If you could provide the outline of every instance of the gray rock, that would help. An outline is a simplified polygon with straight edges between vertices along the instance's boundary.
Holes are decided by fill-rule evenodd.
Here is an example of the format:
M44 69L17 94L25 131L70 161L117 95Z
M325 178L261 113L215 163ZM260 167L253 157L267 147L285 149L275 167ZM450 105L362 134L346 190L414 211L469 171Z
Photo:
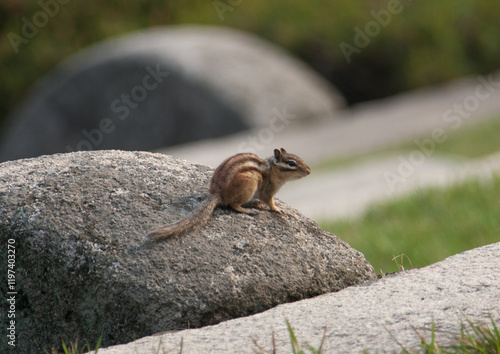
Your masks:
M458 345L456 338L460 335L462 322L470 331L466 320L492 328L491 319L496 322L497 328L500 323L500 256L500 242L463 253L422 269L414 269L370 283L351 287L338 292L279 306L260 314L224 322L214 326L142 338L132 343L99 350L99 354L152 353L178 353L182 342L182 353L253 353L259 349L254 342L271 354L273 335L277 353L289 353L291 347L285 319L290 322L299 341L308 343L318 349L324 334L325 340L322 348L324 353L402 353L404 348L412 353L419 349L421 336L430 343L432 325L435 324L436 342L441 345Z
M317 74L282 50L251 35L228 29L198 26L181 26L151 29L105 41L80 52L64 62L36 85L25 100L9 117L10 127L6 130L0 149L0 161L60 152L105 149L149 150L195 140L216 137L247 129L272 125L282 129L282 123L272 121L287 113L285 125L295 121L336 116L336 110L344 103L341 95Z
M197 232L155 244L144 241L144 236L153 229L184 217L197 207L207 192L212 169L164 155L140 152L99 151L69 153L8 162L0 164L0 241L3 246L12 241L16 248L15 271L17 349L21 352L34 352L60 345L61 336L67 344L78 337L80 342L96 343L102 332L104 345L122 343L157 332L203 326L263 311L279 304L338 290L374 278L373 269L361 254L293 209L278 201L285 214L281 215L264 211L253 217L224 209L217 209L206 227ZM0 284L7 284L5 271L0 273ZM8 297L2 285L2 299Z

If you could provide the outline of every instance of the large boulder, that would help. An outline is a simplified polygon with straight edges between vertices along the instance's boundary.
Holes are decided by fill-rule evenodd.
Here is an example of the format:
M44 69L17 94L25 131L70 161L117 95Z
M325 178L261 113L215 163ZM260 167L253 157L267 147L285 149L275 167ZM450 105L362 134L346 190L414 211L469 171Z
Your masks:
M277 114L287 114L286 122L328 117L334 117L344 100L338 92L308 67L279 48L252 35L224 28L197 26L180 26L150 29L99 43L69 58L39 82L9 118L10 126L6 129L0 149L0 161L60 152L105 149L150 150L199 139L217 137L246 129L278 124L274 120ZM279 121L279 129L284 125Z
M420 346L422 338L431 343L434 329L435 342L442 346L458 345L462 329L474 333L467 322L493 330L493 320L498 328L500 321L500 303L498 299L500 292L500 242L465 252L424 268L414 269L385 277L377 281L293 303L280 305L262 313L221 323L217 325L198 329L192 329L142 338L130 343L99 350L98 354L158 353L178 353L193 354L210 352L215 353L290 353L291 341L286 325L287 319L291 324L300 343L306 342L317 349L323 341L322 353L422 353ZM451 348L446 348L451 352L456 352Z
M373 269L362 254L278 200L278 205L286 212L282 215L264 211L252 216L225 209L216 209L207 226L197 232L156 243L145 241L145 235L154 228L168 224L185 216L198 206L208 191L211 168L163 155L141 152L99 151L95 152L79 152L6 162L0 165L0 243L15 248L15 282L9 291L14 292L15 332L18 352L37 352L59 346L62 337L66 343L77 339L94 345L102 334L104 345L127 342L135 338L165 331L202 326L263 311L279 304L339 290L375 277ZM6 271L0 273L0 283L8 284ZM2 286L2 298L7 298L6 287ZM10 305L4 301L5 314Z

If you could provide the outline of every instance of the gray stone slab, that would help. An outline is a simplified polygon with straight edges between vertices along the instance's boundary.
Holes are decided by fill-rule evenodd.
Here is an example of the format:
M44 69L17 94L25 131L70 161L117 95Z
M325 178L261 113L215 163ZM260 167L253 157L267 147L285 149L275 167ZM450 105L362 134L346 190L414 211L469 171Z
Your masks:
M476 324L482 324L491 327L491 317L498 325L500 321L500 256L500 242L458 254L424 268L410 270L369 283L348 288L336 293L328 294L290 304L284 304L260 314L224 322L218 325L143 338L131 343L99 350L102 354L147 353L165 352L178 353L182 342L182 353L254 353L258 348L254 341L269 353L273 351L272 340L273 333L277 353L292 352L286 324L287 319L291 324L300 343L305 342L317 348L325 334L324 353L362 353L366 350L370 353L403 353L403 347L411 352L418 350L421 336L430 342L431 330L434 323L437 343L444 345L453 344L460 333L461 325L469 320Z

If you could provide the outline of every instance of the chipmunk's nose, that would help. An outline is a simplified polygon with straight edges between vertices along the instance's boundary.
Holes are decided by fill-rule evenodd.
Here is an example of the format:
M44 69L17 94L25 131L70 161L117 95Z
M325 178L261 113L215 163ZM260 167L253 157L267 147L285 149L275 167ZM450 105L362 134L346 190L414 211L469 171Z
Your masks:
M308 166L306 170L306 175L309 175L311 172L311 170Z

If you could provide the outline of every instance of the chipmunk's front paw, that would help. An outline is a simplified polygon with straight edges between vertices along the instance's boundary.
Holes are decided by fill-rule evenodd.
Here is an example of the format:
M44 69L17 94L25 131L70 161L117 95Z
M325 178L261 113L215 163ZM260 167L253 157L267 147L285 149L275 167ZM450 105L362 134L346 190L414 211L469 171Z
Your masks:
M275 205L271 205L273 206L270 206L269 210L277 213L278 214L283 215L284 213L284 211L279 208Z

